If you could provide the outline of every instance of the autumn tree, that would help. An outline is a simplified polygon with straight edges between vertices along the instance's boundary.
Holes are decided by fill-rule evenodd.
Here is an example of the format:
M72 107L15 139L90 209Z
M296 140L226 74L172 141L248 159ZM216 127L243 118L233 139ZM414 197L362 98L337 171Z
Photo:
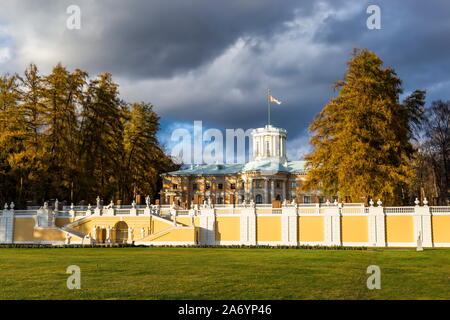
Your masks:
M53 194L46 193L44 198L55 197L66 199L73 200L74 188L79 177L77 170L77 163L78 159L77 150L77 145L79 133L79 125L77 117L77 109L83 101L83 88L86 83L87 73L77 69L71 73L64 67L59 64L53 68L52 73L43 78L43 87L42 98L43 110L42 114L43 126L43 137L42 146L44 154L44 162L47 166L45 179L42 182L46 191L54 190Z
M0 203L13 201L21 208L29 201L40 205L44 201L57 198L68 203L83 200L93 203L98 195L107 201L114 200L131 201L137 193L151 196L154 201L161 184L159 174L177 168L158 143L159 118L151 105L144 103L127 103L120 98L118 85L109 73L101 74L90 80L87 73L78 69L71 72L60 64L56 65L49 75L41 75L36 65L30 64L22 75L13 75L5 74L0 77Z
M159 173L168 171L175 170L174 164L164 153L158 142L156 135L159 129L159 117L153 110L153 106L143 102L141 103L135 103L131 105L128 120L125 126L124 145L125 149L124 166L124 181L121 185L126 188L123 192L124 195L133 195L134 199L137 194L144 195L150 195L153 201L157 195L158 185Z
M82 163L83 188L80 196L84 199L93 200L96 195L101 195L107 199L111 199L118 196L123 154L124 150L123 145L123 130L125 110L124 103L119 99L118 85L113 82L111 74L106 73L98 76L97 78L90 81L87 92L86 97L81 114L81 136L79 153Z
M0 199L3 203L16 194L17 190L17 182L15 178L17 171L11 164L11 155L23 150L21 138L23 131L20 111L18 107L20 97L20 93L17 75L12 75L6 74L0 77L0 187Z
M14 153L10 153L10 160L11 166L17 169L20 174L19 191L19 203L25 198L36 202L43 197L43 194L40 182L46 174L42 148L42 136L43 114L44 106L42 102L42 79L36 65L30 64L25 71L24 76L18 77L20 88L20 102L16 107L20 115L16 119L20 122L19 127L22 128L21 132L16 132L21 141L22 148Z
M367 202L369 198L381 199L388 204L400 203L402 185L407 183L413 174L408 162L414 151L411 142L413 135L413 124L419 124L423 111L421 107L424 97L424 92L416 91L401 104L398 97L402 93L401 82L393 68L383 68L383 62L376 54L366 49L355 49L352 60L348 62L348 70L343 80L337 82L334 87L338 92L337 97L332 99L315 118L309 128L312 134L310 142L314 149L311 154L306 156L308 173L304 186L305 189L318 189L327 195L337 195L350 198L353 202Z

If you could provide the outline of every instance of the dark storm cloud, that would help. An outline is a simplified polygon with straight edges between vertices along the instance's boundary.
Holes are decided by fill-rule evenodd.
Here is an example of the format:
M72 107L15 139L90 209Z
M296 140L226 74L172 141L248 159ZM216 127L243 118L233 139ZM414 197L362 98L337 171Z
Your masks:
M357 1L343 0L311 1L234 0L230 1L196 0L123 1L103 0L38 1L26 0L2 0L0 6L0 39L8 38L4 48L0 48L0 65L6 71L20 72L28 62L35 61L45 73L59 61L71 68L79 67L94 75L101 72L111 72L120 85L122 97L130 101L151 101L166 123L190 123L194 120L202 120L206 126L221 128L249 128L263 125L267 117L266 89L270 86L274 96L283 101L282 105L272 107L274 125L288 128L292 149L305 142L305 131L312 119L335 93L332 89L333 83L343 77L354 47L368 48L376 52L385 62L385 66L393 67L403 81L406 94L414 89L427 89L429 102L435 99L449 99L450 43L450 2L442 0L424 1L417 0L401 1ZM65 29L66 9L69 4L78 4L82 11L82 30L69 30ZM378 4L381 8L381 30L367 30L368 4Z

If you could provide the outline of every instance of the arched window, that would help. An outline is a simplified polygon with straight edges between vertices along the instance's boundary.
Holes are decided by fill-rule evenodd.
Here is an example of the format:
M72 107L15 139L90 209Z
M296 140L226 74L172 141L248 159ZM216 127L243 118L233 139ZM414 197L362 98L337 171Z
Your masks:
M127 241L128 237L128 225L124 221L120 221L116 223L114 227L115 231L115 236L116 234L115 241L118 243L124 243Z
M256 203L258 204L262 204L262 196L259 194L257 194L255 198Z

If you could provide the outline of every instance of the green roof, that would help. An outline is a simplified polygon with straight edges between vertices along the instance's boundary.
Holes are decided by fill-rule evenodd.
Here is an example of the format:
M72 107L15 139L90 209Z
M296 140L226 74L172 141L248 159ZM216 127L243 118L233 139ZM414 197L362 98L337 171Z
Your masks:
M303 174L305 170L306 161L289 161L284 164L276 161L266 160L262 160L258 161L252 161L245 164L212 164L194 165L189 168L166 173L166 175L228 175L246 172L259 172L269 174L274 174L278 172L285 172Z

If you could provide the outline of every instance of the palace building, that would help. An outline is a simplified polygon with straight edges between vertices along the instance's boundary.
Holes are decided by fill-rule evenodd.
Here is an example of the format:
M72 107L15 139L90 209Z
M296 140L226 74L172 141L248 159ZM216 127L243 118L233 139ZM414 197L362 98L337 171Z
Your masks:
M253 152L252 161L242 164L210 164L194 165L189 168L162 174L163 182L163 188L160 194L162 204L175 204L189 209L194 204L202 204L206 202L216 204L237 204L254 202L258 204L281 203L281 202L314 203L323 202L318 192L307 192L301 191L301 184L305 177L305 161L288 161L286 154L286 144L287 130L267 125L263 128L254 129L251 133Z

